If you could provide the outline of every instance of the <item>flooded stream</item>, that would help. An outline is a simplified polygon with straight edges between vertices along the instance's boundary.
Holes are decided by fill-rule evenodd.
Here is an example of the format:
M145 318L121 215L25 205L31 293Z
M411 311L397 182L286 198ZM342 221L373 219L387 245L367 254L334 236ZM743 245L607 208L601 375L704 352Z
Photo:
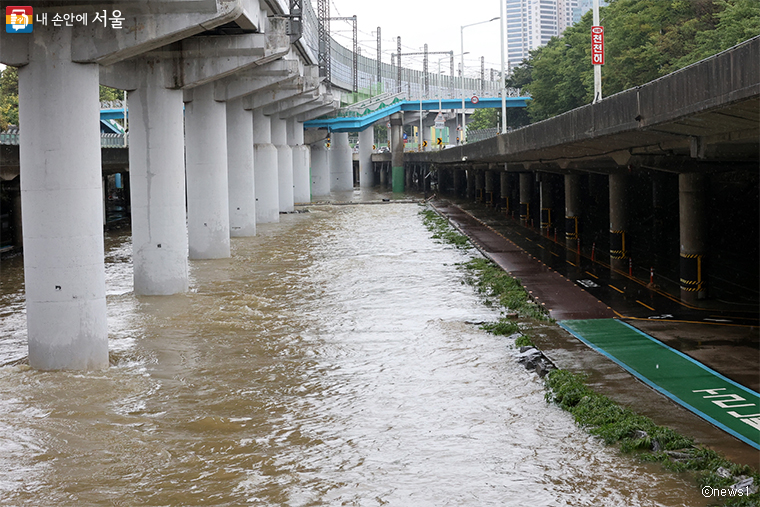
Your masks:
M708 504L690 480L620 454L577 428L569 415L545 402L542 382L515 362L510 342L467 323L495 319L499 313L483 305L456 265L472 255L435 242L422 224L416 204L312 206L309 213L284 215L280 224L260 225L258 237L232 239L232 259L191 262L191 292L173 297L135 297L131 291L131 246L128 234L111 234L106 241L109 326L112 367L100 373L38 372L17 364L0 368L0 504L32 506L133 505L402 506L698 506ZM4 261L0 269L0 364L7 364L26 355L22 264L19 258Z

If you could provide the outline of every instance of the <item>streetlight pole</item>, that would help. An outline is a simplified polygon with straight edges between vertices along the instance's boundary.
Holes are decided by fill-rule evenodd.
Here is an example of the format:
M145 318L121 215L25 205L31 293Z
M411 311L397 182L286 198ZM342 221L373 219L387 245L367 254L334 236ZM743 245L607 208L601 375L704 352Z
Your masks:
M466 126L465 103L464 69L464 59L463 32L465 28L494 21L502 18L498 17L488 20L461 26L460 29L460 42L461 56L460 60L461 70L461 82L462 104L461 102L462 110L462 119L461 126L460 143L464 145L465 138Z
M593 65L594 69L594 95L593 104L602 100L601 66L602 65ZM593 10L592 17L593 15L593 26L600 26L599 0L593 0L592 8Z
M500 32L501 66L501 72L500 87L502 103L501 105L502 121L502 126L501 130L502 134L507 133L506 92L505 58L504 38L505 40L505 23L506 21L504 15L504 0L499 0L500 6Z

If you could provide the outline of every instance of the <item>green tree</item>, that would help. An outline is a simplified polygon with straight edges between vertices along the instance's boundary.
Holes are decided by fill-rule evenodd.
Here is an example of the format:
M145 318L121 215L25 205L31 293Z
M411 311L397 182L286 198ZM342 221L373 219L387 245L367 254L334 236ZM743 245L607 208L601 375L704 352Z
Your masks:
M604 97L626 89L643 84L760 34L760 2L756 0L613 0L599 12L605 29L605 63L602 73ZM561 37L552 38L548 44L531 52L529 60L520 66L522 74L516 77L532 97L528 110L531 120L536 121L553 116L591 102L593 90L593 71L590 61L590 28L593 14L589 11L579 23L567 29Z
M0 131L5 130L8 125L19 125L18 96L18 68L9 66L0 72ZM103 86L99 86L99 101L110 101L123 99L123 91Z
M7 67L2 71L0 71L0 131L4 131L8 125L18 125L18 77L17 68L13 67Z
M532 82L532 74L533 68L530 60L526 59L519 65L514 68L511 75L507 77L505 85L508 88L518 89L522 91L524 88L527 92L528 85ZM510 129L521 127L530 124L530 119L526 108L507 108L507 127Z
M108 101L123 100L123 91L101 85L99 88L99 101Z
M695 38L697 44L693 51L677 61L677 66L680 68L722 51L760 34L760 3L756 0L719 0L714 2L716 9L714 13L715 29L696 33Z
M476 109L468 119L467 128L468 132L478 130L497 127L500 122L500 110L493 108L487 108L483 109Z

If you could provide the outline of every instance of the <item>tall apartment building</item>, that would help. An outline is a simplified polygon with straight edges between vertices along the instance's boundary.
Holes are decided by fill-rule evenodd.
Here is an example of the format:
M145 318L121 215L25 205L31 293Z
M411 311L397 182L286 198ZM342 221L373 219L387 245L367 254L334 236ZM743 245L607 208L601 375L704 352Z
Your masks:
M506 2L506 14L507 29L506 36L508 69L518 65L529 56L529 51L548 43L552 36L558 36L568 27L579 21L584 13L592 8L592 0L501 0ZM600 4L607 3L600 0Z

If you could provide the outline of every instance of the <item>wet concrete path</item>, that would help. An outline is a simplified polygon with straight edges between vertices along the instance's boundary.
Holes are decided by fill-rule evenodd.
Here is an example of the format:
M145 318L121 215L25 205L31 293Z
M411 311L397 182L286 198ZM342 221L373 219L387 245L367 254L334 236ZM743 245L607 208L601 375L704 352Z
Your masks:
M520 280L533 297L547 308L554 319L561 320L618 317L645 331L669 346L681 351L740 384L757 392L760 381L757 317L750 312L728 312L711 308L702 309L684 306L666 293L649 289L642 282L613 271L609 267L566 249L564 245L542 237L534 231L520 226L506 216L501 220L493 219L493 211L463 208L455 204L441 201L434 203L435 208L471 239L484 254ZM758 452L637 382L631 383L631 376L616 365L606 364L607 359L595 354L587 354L588 348L573 337L562 337L558 346L557 333L547 332L552 338L544 341L539 336L538 343L561 367L576 371L595 370L590 381L606 394L652 418L659 424L669 425L707 445L717 449L736 461L758 466L760 459Z

